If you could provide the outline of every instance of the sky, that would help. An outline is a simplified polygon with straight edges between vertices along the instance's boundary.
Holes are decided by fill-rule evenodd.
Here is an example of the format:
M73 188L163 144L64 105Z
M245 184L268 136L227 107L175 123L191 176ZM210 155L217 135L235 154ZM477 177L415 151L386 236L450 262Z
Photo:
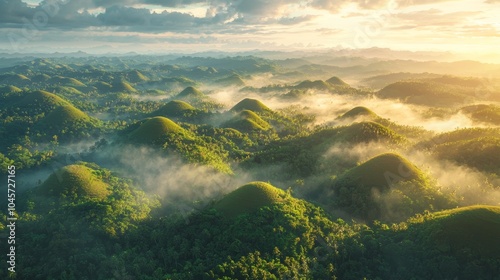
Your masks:
M287 51L302 50L388 48L396 50L453 52L500 62L500 16L500 0L359 0L355 1L339 0L240 0L234 1L220 0L35 0L0 0L0 51L9 53L20 52L60 52L83 51L91 53L116 52L133 52L143 53L221 51L278 50Z

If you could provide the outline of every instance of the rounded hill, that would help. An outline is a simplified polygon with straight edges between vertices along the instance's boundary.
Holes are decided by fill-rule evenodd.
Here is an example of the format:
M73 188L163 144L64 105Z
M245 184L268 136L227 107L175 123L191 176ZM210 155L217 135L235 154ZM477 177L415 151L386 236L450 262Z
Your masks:
M18 101L17 105L24 108L29 109L28 113L32 114L36 114L44 112L47 113L59 106L71 105L70 103L60 97L56 95L42 90L27 93Z
M51 196L69 198L76 198L80 197L102 199L109 195L108 185L104 182L96 175L95 171L88 167L87 166L75 164L64 167L51 174L43 184L38 187L38 193L47 196Z
M127 73L127 80L133 83L138 83L142 82L149 81L149 77L148 79L144 74L137 70L134 70Z
M268 206L283 201L285 193L284 191L264 182L252 182L238 188L234 191L228 194L215 204L214 208L220 212L225 216L230 218L234 218L240 215L253 212L263 207Z
M233 74L229 76L218 80L217 79L216 83L225 86L245 86L245 82L242 79L240 75L236 74Z
M336 76L334 76L332 77L326 81L328 84L336 86L348 86L348 84L343 81L343 80Z
M193 112L196 110L193 106L186 102L179 100L174 100L169 102L161 107L156 111L153 113L157 116L162 115L160 116L175 117L180 117Z
M239 102L234 106L229 111L238 112L245 110L248 110L259 113L271 111L271 109L267 107L267 106L257 99L245 98Z
M393 153L387 153L375 157L356 167L350 170L339 178L338 183L340 185L349 185L362 186L365 188L376 188L381 191L388 189L391 185L400 181L423 180L424 176L420 170L408 160L397 154Z
M94 83L94 87L98 90L102 92L111 91L113 87L111 84L101 81L100 81L95 84Z
M46 127L59 128L60 130L71 127L78 123L82 124L83 123L90 123L91 119L88 115L71 105L63 105L65 106L60 106L56 108L52 111L39 122L38 126L42 127Z
M22 92L22 90L15 86L10 85L6 86L0 87L0 92L1 94L12 93L17 93Z
M71 86L75 87L85 87L85 84L78 80L74 78L60 76L56 76L50 79L50 81L54 84Z
M392 130L376 122L369 121L367 122L361 122L352 124L341 128L336 138L336 140L347 142L359 142L382 141L388 141L392 143L397 144L403 143L407 141L406 138L398 134Z
M472 105L461 108L460 111L465 114L474 121L483 123L487 123L495 125L500 125L500 107L492 104L480 104L476 105Z
M31 80L27 77L25 75L19 74L2 74L4 75L0 75L0 84L7 84L20 85L24 85L28 84Z
M229 128L233 128L241 132L248 133L255 131L264 131L270 129L271 125L265 121L255 113L249 110L243 110L234 117L225 123L223 126Z
M181 134L185 134L186 132L184 129L171 120L167 118L163 117L154 117L145 120L140 126L129 134L129 140L133 142L141 143L146 144L162 144L161 142L166 134L170 133Z
M437 191L431 187L425 174L408 160L394 153L387 153L375 157L358 166L351 169L335 180L333 184L333 194L330 198L333 206L355 217L365 220L401 221L417 213L442 207L448 206L448 201Z
M205 95L199 90L191 86L188 86L177 95L178 98L191 98L204 97Z
M136 92L138 91L127 82L125 81L117 81L112 84L112 86L111 90L114 92Z
M331 85L325 81L319 80L313 81L308 80L304 81L295 86L296 89L308 89L325 90L329 90L331 89Z
M456 254L460 254L467 252L477 255L489 257L500 258L500 239L497 237L500 236L500 207L490 206L478 205L437 212L432 214L430 220L422 222L421 226L434 229L430 236L435 242L439 250Z
M371 110L367 108L362 106L358 106L350 110L338 118L341 119L354 119L361 118L374 119L378 118L378 115L376 114Z

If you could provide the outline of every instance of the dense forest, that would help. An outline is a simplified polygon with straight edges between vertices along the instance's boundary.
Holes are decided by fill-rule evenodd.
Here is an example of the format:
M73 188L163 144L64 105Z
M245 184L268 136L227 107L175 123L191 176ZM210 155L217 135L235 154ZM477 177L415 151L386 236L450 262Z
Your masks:
M130 55L0 59L0 173L5 187L0 196L1 279L439 279L500 279L500 76L486 74L499 65L461 62L463 72L444 62L380 61L357 66L356 59L341 67L326 59L276 59L254 56L150 56ZM8 261L13 247L15 252L15 270ZM7 242L14 231L15 245Z

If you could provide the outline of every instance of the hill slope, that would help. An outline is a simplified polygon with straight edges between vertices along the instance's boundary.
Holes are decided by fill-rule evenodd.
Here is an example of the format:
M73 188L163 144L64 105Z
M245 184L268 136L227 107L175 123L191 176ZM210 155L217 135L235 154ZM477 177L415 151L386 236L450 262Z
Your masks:
M265 182L252 182L243 186L228 194L214 205L214 208L221 212L225 217L234 218L240 215L253 212L265 206L269 206L282 200L285 192Z
M271 111L271 109L267 107L267 106L257 99L245 98L239 102L234 106L229 111L238 112L245 110L248 110L259 113L270 111Z
M101 199L105 198L110 193L107 188L107 184L100 180L95 172L88 167L76 164L64 167L50 175L48 179L44 181L42 185L38 187L37 192L43 195L65 198L76 198L81 197Z

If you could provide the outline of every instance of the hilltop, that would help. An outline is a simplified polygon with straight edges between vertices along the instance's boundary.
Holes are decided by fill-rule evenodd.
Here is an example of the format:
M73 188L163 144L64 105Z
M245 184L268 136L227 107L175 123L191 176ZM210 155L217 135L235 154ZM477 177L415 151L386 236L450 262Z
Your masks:
M129 134L128 138L130 141L145 144L163 144L164 139L165 135L170 133L177 134L186 135L186 131L181 127L171 120L167 118L163 117L155 117L144 120L140 125L140 126Z
M193 114L196 110L197 109L188 103L180 100L172 100L167 103L151 114L157 116L176 117L180 117L187 116Z
M188 86L177 95L175 96L178 98L203 98L205 95L199 90L191 86Z
M114 92L136 92L138 91L127 82L125 81L117 81L112 84L111 91ZM104 84L101 84L101 86L105 87Z
M334 76L327 80L326 79L326 83L327 83L334 86L348 86L348 84L338 77L336 76Z
M339 117L338 119L344 120L349 119L355 119L362 118L368 120L373 120L379 118L379 116L371 110L367 108L362 106L358 106L350 110Z
M225 216L229 218L235 218L240 215L244 214L251 213L265 206L269 206L275 203L281 202L284 198L285 192L265 182L252 182L238 188L234 191L228 194L214 205L214 208L220 212Z
M416 213L420 213L426 210L447 206L447 202L441 194L430 186L426 175L412 163L398 154L386 153L375 157L349 170L334 181L332 186L333 194L330 198L332 204L352 216L369 221L377 219L392 221L404 220Z
M265 112L269 112L272 110L260 101L256 99L246 98L239 102L230 109L230 111L235 112L239 112L244 110L248 110L259 113Z
M271 129L271 125L265 121L255 113L249 110L242 110L235 116L228 121L223 124L223 127L232 128L236 129L241 132L246 133L257 131L263 131Z
M37 189L37 193L47 196L51 196L60 198L77 199L82 197L87 198L103 199L111 193L108 189L108 185L101 180L95 170L83 165L74 164L62 168L51 174Z
M30 114L48 113L57 107L62 106L71 105L69 102L58 96L52 93L46 92L48 91L38 90L39 91L28 92L23 95L16 103L16 105L22 108L27 109L27 113Z

